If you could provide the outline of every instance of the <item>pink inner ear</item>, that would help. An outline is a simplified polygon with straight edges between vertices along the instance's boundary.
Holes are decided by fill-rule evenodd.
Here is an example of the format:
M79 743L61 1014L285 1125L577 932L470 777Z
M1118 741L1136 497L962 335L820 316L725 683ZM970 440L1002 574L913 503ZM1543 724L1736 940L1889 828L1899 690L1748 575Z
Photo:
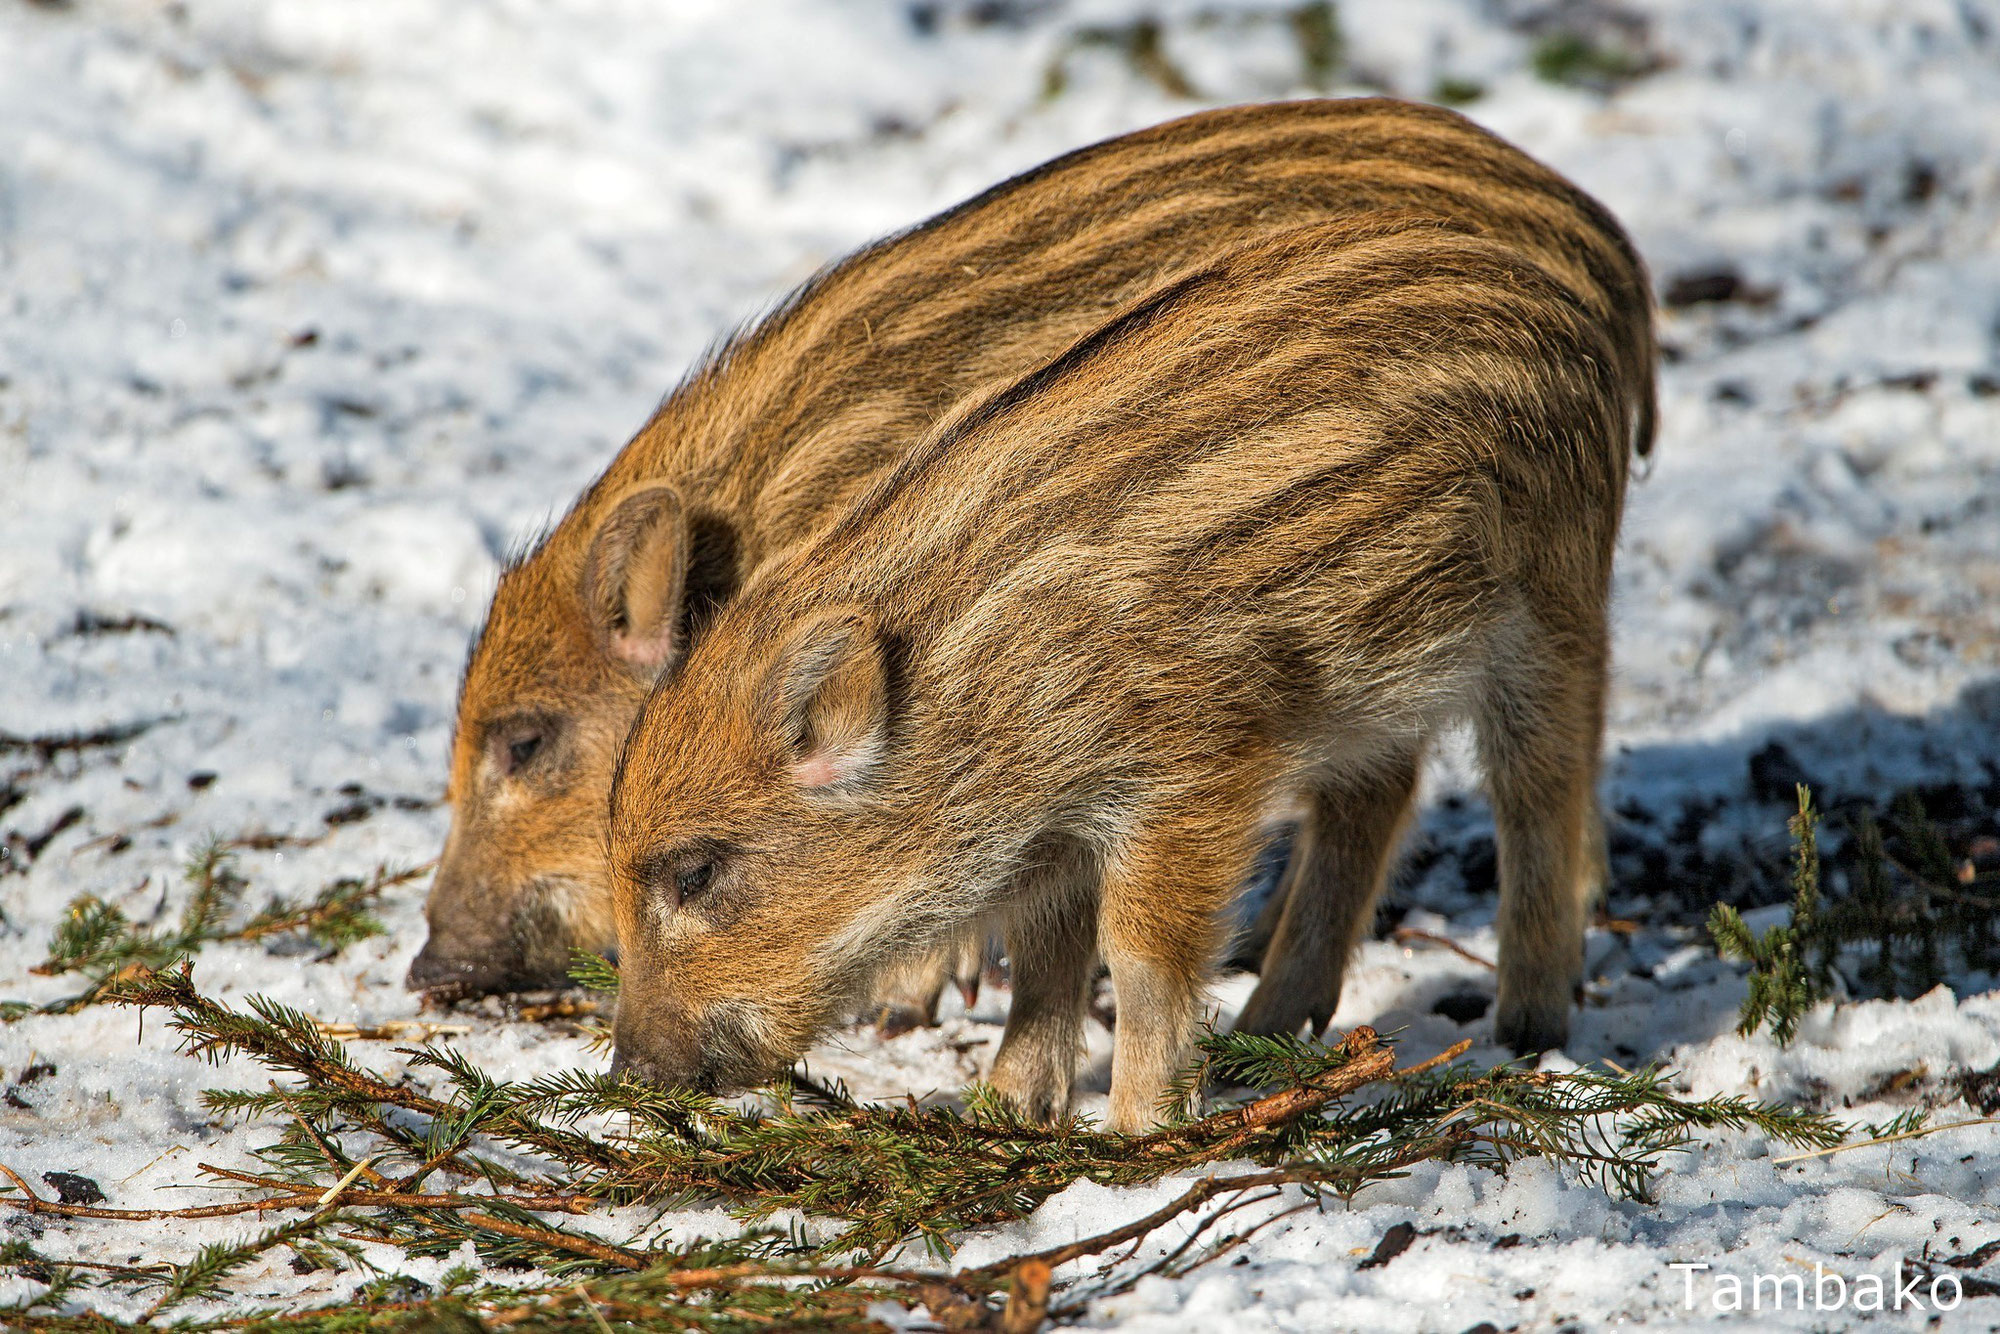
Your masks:
M638 667L655 668L665 664L673 651L673 635L670 629L653 635L616 634L611 637L611 651L619 659Z
M839 769L832 754L822 752L799 761L792 766L793 777L804 787L823 787L834 783L840 776Z

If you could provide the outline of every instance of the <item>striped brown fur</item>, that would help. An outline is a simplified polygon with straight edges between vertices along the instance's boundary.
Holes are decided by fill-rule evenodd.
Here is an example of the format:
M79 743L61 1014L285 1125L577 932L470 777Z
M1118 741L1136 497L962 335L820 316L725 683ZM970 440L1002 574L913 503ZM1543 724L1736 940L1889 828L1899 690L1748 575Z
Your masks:
M1110 1122L1144 1125L1187 1051L1228 903L1250 867L1265 812L1302 794L1316 815L1273 954L1310 951L1314 986L1330 986L1377 887L1428 737L1460 717L1475 724L1501 830L1500 1033L1525 1047L1562 1041L1579 964L1605 678L1607 588L1640 389L1621 372L1617 329L1522 250L1425 218L1396 216L1305 227L1250 246L1158 290L1041 368L957 412L818 540L755 576L634 724L613 791L611 852L625 976L616 1029L619 1064L670 1081L729 1088L768 1075L800 1053L889 962L984 925L1003 930L1015 971L1015 1006L993 1078L1027 1112L1048 1116L1066 1105L1091 964L1102 953L1119 996ZM1251 1007L1278 1029L1330 1012L1334 996L1286 997L1273 975Z
M743 580L832 520L968 393L1046 361L1140 293L1211 262L1233 245L1324 219L1416 210L1501 239L1566 281L1608 333L1608 353L1629 389L1637 447L1650 440L1652 347L1645 272L1605 211L1561 178L1450 111L1380 98L1270 104L1203 113L1068 154L832 267L696 369L533 553L504 573L462 688L449 787L454 819L428 906L431 937L410 973L413 987L477 992L559 982L573 948L609 949L616 940L602 860L604 798L617 748L657 674L678 660Z

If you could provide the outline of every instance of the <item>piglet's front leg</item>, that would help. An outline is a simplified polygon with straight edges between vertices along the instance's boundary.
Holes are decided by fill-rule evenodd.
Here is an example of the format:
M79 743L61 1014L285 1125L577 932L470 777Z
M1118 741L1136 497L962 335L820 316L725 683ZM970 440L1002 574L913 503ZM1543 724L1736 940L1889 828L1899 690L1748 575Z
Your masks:
M1095 922L1087 912L1064 915L1043 911L1021 915L1005 933L1011 968L1013 997L1002 1044L989 1079L997 1091L1025 1118L1052 1123L1067 1113L1082 1041L1082 1027L1095 966Z

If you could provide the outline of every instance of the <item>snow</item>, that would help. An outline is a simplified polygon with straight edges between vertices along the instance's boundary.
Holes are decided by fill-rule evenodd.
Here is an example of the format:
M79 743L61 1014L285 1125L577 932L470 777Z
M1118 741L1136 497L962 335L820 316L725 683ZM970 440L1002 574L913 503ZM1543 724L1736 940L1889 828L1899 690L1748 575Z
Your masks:
M144 922L179 910L179 866L207 835L259 831L313 840L240 854L256 896L433 855L456 675L504 550L569 501L703 346L828 259L1062 150L1196 106L1077 34L1158 16L1164 52L1206 103L1306 92L1292 22L1270 0L878 5L397 0L340 4L0 4L0 732L28 736L152 722L131 742L53 758L0 754L20 794L0 824L29 838L83 809L28 865L17 841L0 865L0 992L43 1001L73 982L28 975L69 899L95 892ZM1691 1091L1798 1099L1877 1123L1926 1096L1961 1118L1948 1076L2000 1062L2000 1005L1976 977L1916 999L1827 1006L1787 1050L1733 1033L1740 974L1714 957L1673 885L1691 865L1765 903L1783 874L1783 790L1750 797L1745 763L1774 739L1828 803L1921 782L1992 792L2000 762L2000 8L1984 0L1647 0L1619 10L1507 0L1344 0L1345 90L1427 95L1445 77L1483 86L1468 112L1575 177L1627 222L1661 286L1727 266L1746 298L1663 313L1662 432L1650 474L1631 494L1620 568L1607 794L1621 840L1611 906L1638 934L1597 933L1570 1061L1666 1059ZM1717 1311L1720 1275L1890 1272L1900 1259L1967 1253L2000 1235L1990 1125L1788 1165L1756 1137L1721 1137L1671 1162L1655 1205L1615 1201L1531 1162L1506 1175L1431 1165L1342 1207L1290 1215L1223 1263L1092 1303L1085 1324L1136 1330L1599 1328L1621 1323L1823 1329L1826 1314ZM198 1102L202 1087L262 1087L260 1070L186 1061L162 1024L100 1008L0 1027L0 1078L55 1063L0 1110L0 1159L24 1173L84 1171L121 1207L186 1204L197 1160L241 1165L269 1130L217 1127ZM423 933L417 884L387 905L392 932L325 962L250 945L205 950L196 980L226 1000L262 993L338 1022L415 1016L399 980ZM1397 889L1405 920L1492 958L1492 898L1470 882L1485 824L1462 748L1445 748L1413 851L1438 854ZM870 1094L953 1092L992 1057L1006 998L993 991L931 1032L838 1034L810 1063ZM1415 1059L1462 1034L1433 1003L1491 986L1480 965L1417 940L1365 946L1335 1022L1393 1029ZM1607 94L1540 82L1530 58L1552 15L1616 27L1636 15L1659 68ZM1128 1222L1186 1185L1074 1187L1026 1221L965 1239L967 1265ZM45 1224L10 1215L0 1227L54 1255L183 1257L243 1224ZM494 1074L526 1075L592 1061L579 1037L475 1008L464 1046ZM258 1296L334 1299L353 1277L253 1269ZM1094 1024L1085 1105L1102 1106L1109 1036ZM1395 1222L1420 1235L1387 1265L1357 1267ZM325 824L353 786L384 801L360 822ZM1989 1328L2000 1306L1969 1297L1940 1327ZM669 1217L684 1234L724 1226L714 1210ZM429 1281L449 1265L378 1258Z

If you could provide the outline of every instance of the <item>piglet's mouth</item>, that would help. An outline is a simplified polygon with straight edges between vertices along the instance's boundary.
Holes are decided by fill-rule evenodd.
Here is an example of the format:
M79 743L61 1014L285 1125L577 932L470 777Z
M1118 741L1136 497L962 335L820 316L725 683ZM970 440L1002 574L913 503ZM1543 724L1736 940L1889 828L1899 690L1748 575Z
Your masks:
M406 989L418 993L425 1006L444 1006L489 995L503 995L563 989L574 985L566 976L521 968L498 968L485 964L436 958L421 952L413 962L405 981Z
M406 989L419 994L426 1005L444 1005L481 994L484 990L475 965L434 955L427 945L414 959L405 978Z
M661 1088L682 1089L709 1096L738 1091L724 1088L714 1072L708 1069L678 1070L645 1057L631 1055L622 1049L614 1053L610 1073L613 1078L639 1082Z
M650 1039L617 1042L610 1071L614 1077L631 1077L663 1087L687 1089L707 1095L732 1095L764 1086L783 1075L798 1056L772 1052L755 1040L760 1031L755 1017L726 1002L693 1022L681 1021L653 1031Z
M475 999L482 994L481 990L468 984L456 982L409 988L418 994L421 1008L428 1010L446 1009L462 1001Z
M570 974L574 959L572 932L561 908L573 888L565 880L545 879L533 883L532 890L503 922L492 923L493 930L433 932L411 964L404 985L421 996L426 1005L446 1005L483 996L566 990L578 984Z

